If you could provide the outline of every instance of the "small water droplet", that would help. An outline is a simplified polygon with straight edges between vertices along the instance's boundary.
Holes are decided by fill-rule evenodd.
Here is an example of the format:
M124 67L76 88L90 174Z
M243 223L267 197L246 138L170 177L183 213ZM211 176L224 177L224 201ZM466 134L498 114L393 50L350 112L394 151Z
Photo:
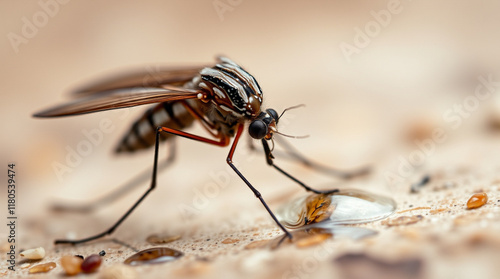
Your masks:
M478 208L482 206L487 203L488 199L488 197L486 193L476 193L478 194L474 194L467 202L467 208L469 209L473 209Z
M328 223L328 226L335 225L364 223L371 222L383 219L393 214L396 209L396 203L392 198L386 197L355 189L344 189L338 192L327 194L313 194L296 199L278 209L277 215L283 225L288 228L299 228L309 224L322 223Z
M132 265L155 264L167 262L175 260L183 255L183 253L179 251L170 248L162 247L156 247L140 251L137 253L131 256L124 261L125 264Z

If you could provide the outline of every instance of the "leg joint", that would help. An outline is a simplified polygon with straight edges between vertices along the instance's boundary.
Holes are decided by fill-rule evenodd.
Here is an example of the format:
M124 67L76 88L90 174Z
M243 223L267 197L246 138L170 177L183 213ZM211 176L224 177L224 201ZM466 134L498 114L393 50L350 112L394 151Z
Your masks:
M262 197L261 193L257 190L254 190L254 193L256 197L260 199Z

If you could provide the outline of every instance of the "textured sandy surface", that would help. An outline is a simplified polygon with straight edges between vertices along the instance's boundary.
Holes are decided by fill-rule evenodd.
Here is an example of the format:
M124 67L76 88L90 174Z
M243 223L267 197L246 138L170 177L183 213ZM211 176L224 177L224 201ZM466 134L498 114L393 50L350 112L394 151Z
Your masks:
M6 36L12 32L21 34L25 17L29 19L42 9L36 1L5 1L1 3L0 81L2 126L1 149L2 158L1 183L5 186L7 162L16 162L17 196L17 251L42 246L48 255L39 263L54 261L59 265L47 274L29 275L19 258L16 273L8 272L4 249L8 234L5 225L0 230L0 276L7 278L65 278L59 263L61 256L71 254L87 255L106 250L102 269L116 265L138 250L153 247L145 239L152 235L181 235L180 239L164 245L182 251L186 255L176 261L160 265L132 268L143 278L234 278L241 277L264 278L497 278L500 271L500 180L499 87L495 82L489 96L457 120L444 119L443 115L471 98L482 79L499 80L499 1L482 1L481 5L467 1L400 1L403 9L349 61L338 46L344 43L354 43L357 30L373 20L373 13L387 8L388 1L243 1L219 17L212 1L158 1L139 4L135 1L108 1L98 4L93 1L70 1L16 52ZM81 84L108 73L130 68L153 69L160 65L181 65L210 64L216 54L224 54L241 64L257 78L265 94L265 106L281 110L302 103L307 107L287 112L280 124L280 130L291 135L311 135L305 139L290 140L299 150L323 164L347 170L369 165L373 170L370 175L350 181L342 181L286 160L276 154L278 164L315 188L356 188L392 197L397 201L398 210L390 219L358 226L377 230L376 236L358 241L334 237L307 249L285 244L275 251L263 247L245 248L250 244L277 237L281 233L252 194L225 164L226 150L183 140L177 140L176 162L158 176L158 188L111 237L80 246L53 246L54 239L69 237L80 238L102 231L116 221L147 187L147 181L116 202L86 214L51 212L50 207L59 202L78 203L92 201L119 187L144 170L149 172L153 154L149 151L133 156L114 157L111 152L132 121L142 113L142 108L60 119L42 120L31 118L33 112L68 99L67 92ZM299 187L267 166L261 153L250 153L244 138L234 158L241 170L260 191L273 209L304 193ZM114 128L67 172L61 175L54 171L54 163L66 164L68 154L86 140L86 133L99 129L101 121L111 122ZM418 146L413 140L430 138L435 128L442 129L447 139L436 145L416 168L401 167L401 158L408 161ZM483 207L472 210L465 209L466 201L476 192L486 192L490 200ZM427 174L432 179L418 193L410 193L410 186ZM418 216L416 223L389 227L396 218ZM0 193L2 224L6 219L6 194ZM386 178L388 171L403 177L393 183ZM101 272L81 278L99 278ZM162 147L163 159L168 148ZM203 132L198 127L190 132Z
M133 268L144 277L167 277L185 278L200 276L208 278L254 277L265 278L315 278L324 276L345 275L350 278L368 278L358 274L370 274L371 278L435 278L469 278L480 272L484 278L495 278L499 271L497 263L500 249L500 178L497 168L482 172L465 166L459 169L454 168L430 169L425 173L431 175L431 181L415 194L409 194L409 184L405 190L391 194L398 202L397 212L386 220L358 226L377 230L378 235L357 241L346 238L334 238L310 247L302 248L285 244L275 251L265 247L249 249L248 244L262 240L273 239L281 233L251 196L245 192L230 188L231 196L213 200L213 208L184 221L168 211L161 211L162 206L148 202L112 236L130 247L108 240L99 241L75 247L61 245L52 246L52 238L67 235L86 236L107 225L114 219L110 213L93 215L53 214L40 213L38 219L26 218L21 235L22 247L44 246L48 254L41 262L58 261L62 255L71 254L87 255L106 250L103 267L118 264L137 250L154 247L145 240L151 234L168 235L182 235L181 239L164 245L184 252L185 256L176 261L160 265ZM470 196L477 192L486 192L490 200L483 207L471 210L466 209L466 203ZM354 187L376 192L377 188L369 189L364 185L376 183L376 178L369 176L364 179L344 184ZM420 216L415 223L388 226L401 216ZM276 207L290 198L270 195L271 206ZM59 266L46 277L59 276L63 273ZM19 269L16 274L26 274L27 270ZM300 195L304 193L296 191L287 192ZM168 203L169 196L160 198ZM91 278L99 274L86 276ZM285 182L292 189L291 183Z

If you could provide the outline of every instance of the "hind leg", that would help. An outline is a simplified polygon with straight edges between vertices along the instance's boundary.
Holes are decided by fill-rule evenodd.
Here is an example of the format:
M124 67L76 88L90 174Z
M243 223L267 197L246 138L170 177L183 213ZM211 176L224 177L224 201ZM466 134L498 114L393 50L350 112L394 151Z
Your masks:
M52 206L52 210L59 211L64 211L82 213L86 213L94 211L111 203L117 200L139 186L143 183L150 179L151 173L151 168L148 168L138 175L129 181L125 183L116 189L105 195L95 200L79 204L69 203L64 204L60 203L55 204ZM176 153L175 138L170 138L167 142L170 146L170 148L166 159L161 161L158 166L158 170L161 171L167 168L175 159Z
M152 175L150 187L148 189L132 206L119 220L108 229L100 233L83 239L77 240L56 240L54 244L77 244L86 242L101 238L114 232L119 225L125 220L146 197L156 188L156 184L158 165L158 158L160 138L160 134L164 132L183 137L219 146L227 146L229 143L229 138L221 136L218 141L191 134L181 131L165 127L158 127L156 132L155 145L154 162Z

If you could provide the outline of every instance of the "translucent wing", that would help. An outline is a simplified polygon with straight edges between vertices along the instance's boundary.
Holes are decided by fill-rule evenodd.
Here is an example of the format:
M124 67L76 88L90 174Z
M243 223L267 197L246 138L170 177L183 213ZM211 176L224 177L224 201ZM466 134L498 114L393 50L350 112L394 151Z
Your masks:
M123 88L138 87L159 87L166 84L171 85L180 85L191 80L194 77L205 67L203 66L196 66L198 67L173 68L147 67L142 70L122 74L107 78L79 88L74 92L77 96L85 94L93 94L106 91Z
M200 91L171 86L165 86L162 88L147 87L125 88L108 91L98 92L100 94L93 94L62 105L45 110L34 114L35 117L55 117L75 115L114 109L130 107L147 104L171 101L196 98Z

